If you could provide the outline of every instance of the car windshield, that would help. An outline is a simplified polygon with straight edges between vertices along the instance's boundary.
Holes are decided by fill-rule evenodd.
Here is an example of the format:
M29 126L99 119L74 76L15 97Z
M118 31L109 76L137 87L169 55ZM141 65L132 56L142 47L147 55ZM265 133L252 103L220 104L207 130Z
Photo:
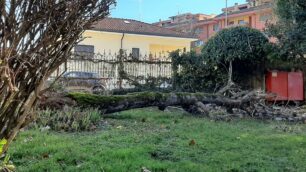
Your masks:
M100 78L99 74L95 73L85 72L67 72L69 73L65 74L65 77L74 78Z
M92 78L102 78L98 75L100 74L95 73L92 73Z

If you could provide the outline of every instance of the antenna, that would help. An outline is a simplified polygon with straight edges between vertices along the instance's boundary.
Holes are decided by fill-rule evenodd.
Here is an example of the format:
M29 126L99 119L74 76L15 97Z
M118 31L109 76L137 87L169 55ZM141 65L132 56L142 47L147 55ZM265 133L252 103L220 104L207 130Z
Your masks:
M178 15L180 15L180 6L181 8L180 4L176 4L178 12L177 16Z
M143 0L138 0L139 12L139 20L142 21L143 17L142 4Z

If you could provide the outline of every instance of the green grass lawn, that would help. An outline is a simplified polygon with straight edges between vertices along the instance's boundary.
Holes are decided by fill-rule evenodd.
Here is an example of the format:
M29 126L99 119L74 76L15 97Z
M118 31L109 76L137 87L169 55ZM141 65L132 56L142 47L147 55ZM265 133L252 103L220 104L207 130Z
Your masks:
M54 172L59 171L80 171L85 172L108 171L123 172L127 171L136 172L145 167L151 171L193 171L197 172L208 171L306 171L306 125L287 125L282 123L248 120L225 122L217 122L206 119L189 116L178 111L164 112L149 108L140 110L127 111L106 117L107 124L103 124L102 128L95 132L75 133L42 132L34 130L26 131L21 133L10 149L11 159L21 172L31 171L35 172L44 171ZM195 145L190 145L191 140L195 141Z

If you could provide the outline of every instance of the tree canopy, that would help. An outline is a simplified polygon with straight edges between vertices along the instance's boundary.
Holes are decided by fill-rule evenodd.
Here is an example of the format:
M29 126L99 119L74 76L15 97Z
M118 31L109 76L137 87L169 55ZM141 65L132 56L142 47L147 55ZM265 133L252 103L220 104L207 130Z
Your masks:
M212 59L216 61L223 62L228 62L238 60L251 60L254 62L263 60L266 54L265 53L264 48L268 42L268 39L258 30L246 27L232 27L234 28L224 29L216 34L213 38L211 38L203 48L202 52L207 58Z
M263 63L266 57L266 53L265 48L269 40L263 33L258 30L246 27L234 27L232 28L224 29L218 33L208 41L202 50L203 56L207 59L214 61L216 63L223 64L223 66L228 66L228 85L232 84L233 63L240 64L235 68L240 68L241 72L239 73L247 73L259 64Z
M276 23L270 25L267 30L268 35L277 39L277 48L276 52L278 56L291 59L291 60L300 59L305 56L306 52L306 0L276 0L275 7L275 12L277 19Z

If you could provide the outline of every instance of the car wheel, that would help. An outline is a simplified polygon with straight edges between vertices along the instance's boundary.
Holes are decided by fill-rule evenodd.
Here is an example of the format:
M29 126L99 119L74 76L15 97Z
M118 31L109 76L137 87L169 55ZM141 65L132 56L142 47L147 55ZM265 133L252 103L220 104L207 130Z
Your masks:
M100 86L97 86L92 89L93 94L104 94L105 90L104 87Z

